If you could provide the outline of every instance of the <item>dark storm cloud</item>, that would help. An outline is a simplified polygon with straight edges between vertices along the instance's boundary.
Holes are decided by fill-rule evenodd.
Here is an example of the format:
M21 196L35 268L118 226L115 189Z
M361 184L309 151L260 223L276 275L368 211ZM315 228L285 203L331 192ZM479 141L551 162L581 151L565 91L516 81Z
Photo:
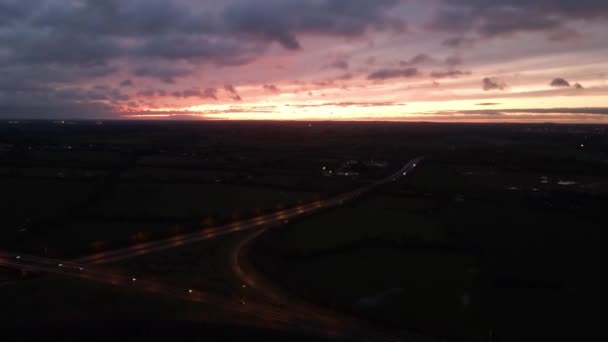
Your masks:
M268 91L276 93L280 92L280 91L276 85L268 84L267 84L263 86L263 89Z
M137 95L137 97L151 98L156 96L156 91L152 89L145 89L147 90L138 91L136 95Z
M435 59L427 54L419 54L406 61L401 61L400 64L402 66L411 66L423 64L433 64L437 62Z
M79 102L88 101L103 101L107 100L112 101L129 101L130 97L119 90L110 88L105 86L96 86L91 89L87 90L79 88L69 88L55 91L56 98L63 100L81 101Z
M454 70L449 70L445 71L435 71L430 74L432 78L455 78L466 75L470 75L471 73L470 71Z
M300 38L302 34L329 35L339 37L354 37L362 35L369 30L403 30L407 27L403 20L389 13L401 0L232 0L227 2L183 0L85 0L65 1L43 0L0 0L0 75L0 105L15 111L23 101L7 101L17 92L32 103L23 110L24 115L40 101L40 106L54 104L46 100L65 101L54 106L64 112L72 104L81 109L83 104L75 102L78 96L57 97L52 92L58 85L71 86L76 82L95 82L97 78L134 70L134 76L154 78L166 83L174 83L177 78L187 76L209 63L221 66L242 65L258 58L268 51L270 44L277 43L288 49L301 48ZM103 99L108 103L121 96L90 94L91 96L80 96L78 101L84 101L88 98ZM203 98L217 98L217 92L206 89L199 92ZM110 107L94 105L95 113ZM235 101L240 96L227 90ZM188 68L184 63L190 63L193 68Z
M115 73L117 69L113 66L101 65L96 65L85 68L77 66L49 64L43 65L0 65L0 93L13 94L18 93L22 95L29 93L43 92L51 90L62 84L70 85L91 79L107 76Z
M560 29L554 30L553 32L549 33L548 38L549 40L556 41L564 41L580 39L583 35L581 33L573 29L567 28L562 28Z
M233 85L229 84L228 84L224 86L224 90L228 93L230 98L236 101L242 101L242 99L240 95L238 93L236 89Z
M37 5L35 1L23 1L15 0L11 1L7 0L2 0L0 3L0 25L11 23L15 21L18 21L27 16L30 11Z
M583 0L579 1L557 0L442 0L444 7L438 10L435 16L428 26L433 30L465 34L469 32L476 32L479 36L488 38L526 31L540 31L549 33L549 38L555 40L573 39L578 33L568 28L568 23L572 20L601 20L608 19L608 2L603 0ZM453 37L443 43L455 47L467 41L465 37Z
M503 90L506 88L506 84L500 82L492 78L485 77L482 81L482 87L484 91L499 90Z
M587 19L604 18L608 18L608 2L601 0L579 0L575 1L569 0L537 0L533 1L525 0L443 0L444 3L457 7L468 9L483 10L500 7L508 8L521 9L527 8L532 12L543 12L547 15L552 14L572 18L583 18Z
M86 67L104 64L110 59L121 56L125 52L118 43L110 39L103 37L95 39L77 32L65 32L41 31L26 29L16 29L12 31L0 31L0 42L7 51L6 63L11 63L27 65L54 64L74 65Z
M94 36L131 37L154 36L169 33L180 33L184 34L208 32L213 30L213 20L203 12L197 9L194 2L182 2L166 0L107 0L57 1L29 0L39 4L39 9L30 15L31 19L36 26L53 30L78 32Z
M349 67L349 63L345 60L336 60L326 66L326 68L331 68L336 69L347 70Z
M526 9L493 7L495 8L486 8L480 11L472 10L440 10L429 27L433 30L451 32L466 32L474 30L483 37L492 37L511 34L520 31L542 31L554 29L561 26L562 21L554 18L539 16L538 13L531 12ZM461 44L461 40L456 39L447 44L453 46Z
M457 37L451 37L447 39L445 39L442 43L442 45L447 47L454 48L470 47L474 45L475 41L474 39L461 36Z
M207 88L203 90L201 98L207 98L216 100L218 99L217 94L217 89L215 88Z
M113 107L105 103L93 102L82 103L78 102L63 102L51 101L43 99L39 99L39 101L33 102L31 101L23 103L13 103L5 101L0 101L0 117L7 118L45 118L49 119L58 117L65 118L100 118L107 117L109 112L113 111Z
M171 95L175 97L182 98L189 98L196 97L202 99L210 99L217 100L217 89L213 88L200 89L198 88L191 88L193 89L188 89L181 91L173 92Z
M427 54L422 53L414 56L408 60L399 62L399 65L403 67L412 66L446 66L451 67L462 64L462 58L456 55L449 56L444 59L436 58Z
M222 16L224 22L228 31L261 39L275 41L288 49L297 49L301 47L297 37L297 33L321 33L342 36L352 36L361 35L367 28L401 30L405 29L405 23L401 20L388 15L387 10L398 4L400 0L378 0L374 1L362 0L320 0L316 1L304 0L242 0L227 7Z
M511 34L518 31L548 31L560 27L562 23L561 20L548 17L544 17L540 16L536 13L532 13L524 9L522 10L505 8L507 9L494 9L488 10L483 21L478 27L478 31L482 36L491 37Z
M120 86L125 87L132 87L134 85L132 81L133 80L128 79L126 80L124 80L120 82Z
M562 78L555 78L550 84L550 86L555 87L570 87L570 83L566 80Z
M247 63L263 52L263 47L247 42L240 41L232 38L214 39L196 36L182 36L166 35L147 40L143 43L133 49L132 53L142 58L151 57L167 60L186 60L196 62L211 62L217 65L239 65Z
M163 82L169 84L175 83L175 78L185 76L190 74L192 70L165 65L160 66L140 66L134 71L134 75L141 77L148 77L157 78Z
M446 58L445 63L446 65L451 66L461 65L463 62L461 57L457 56L450 56Z
M336 81L343 81L350 80L354 77L353 74L350 73L346 73L339 76L334 79Z
M382 69L374 72L368 75L367 80L383 80L397 78L404 78L417 76L419 74L417 68L407 68L403 69Z
M584 89L584 87L579 83L572 84L565 79L563 78L555 78L550 84L551 87L558 88L567 88L572 86L576 89Z
M473 13L471 13L465 9L456 8L438 10L432 22L428 25L432 30L451 32L464 32L470 30L473 26Z

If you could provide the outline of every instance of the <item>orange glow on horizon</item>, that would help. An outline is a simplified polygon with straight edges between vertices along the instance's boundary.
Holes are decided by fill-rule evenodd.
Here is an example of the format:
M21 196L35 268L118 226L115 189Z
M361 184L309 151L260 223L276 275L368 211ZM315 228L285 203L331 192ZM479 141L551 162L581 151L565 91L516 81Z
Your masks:
M369 103L352 101L337 102L325 101L314 101L290 103L279 98L272 102L260 102L242 103L238 105L228 104L212 104L198 105L181 108L159 108L136 111L124 111L119 114L125 119L167 119L218 120L305 121L405 121L470 122L494 122L498 121L511 122L587 122L608 123L607 115L567 113L564 109L569 107L574 110L582 108L606 108L605 96L566 96L545 98L509 97L505 95L501 97L477 99L434 101L425 101L402 103L393 103L389 101L370 101ZM546 108L561 108L553 114ZM535 108L543 112L534 112ZM521 110L516 113L510 110Z

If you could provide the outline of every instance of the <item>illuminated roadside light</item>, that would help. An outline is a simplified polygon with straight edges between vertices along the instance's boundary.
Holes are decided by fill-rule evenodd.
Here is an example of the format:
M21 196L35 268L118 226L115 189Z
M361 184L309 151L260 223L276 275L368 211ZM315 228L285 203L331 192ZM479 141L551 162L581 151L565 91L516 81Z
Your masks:
M80 271L84 271L84 268L82 267L79 268Z
M138 280L136 278L132 278L132 282L136 282Z
M190 294L192 294L194 291L191 289L189 289L188 292Z
M414 162L413 167L417 167L417 164L415 163Z
M243 283L242 288L246 288L246 285L244 284Z
M21 256L16 256L16 259L19 259L17 260L21 259Z
M57 265L59 266L57 267L61 267L65 266L61 263Z
M212 228L210 228L202 231L202 234L208 237L212 237L216 235L216 229Z

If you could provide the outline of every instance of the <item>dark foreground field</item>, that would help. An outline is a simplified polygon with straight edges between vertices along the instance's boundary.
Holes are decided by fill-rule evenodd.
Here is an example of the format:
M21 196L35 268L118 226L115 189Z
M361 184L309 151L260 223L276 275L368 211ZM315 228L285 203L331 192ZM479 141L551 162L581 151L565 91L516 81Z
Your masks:
M72 258L159 239L316 200L364 186L391 173L416 156L427 157L413 174L343 207L298 220L259 237L246 256L259 274L291 297L364 319L387 331L411 331L452 340L537 340L567 334L584 334L586 318L596 307L596 297L607 284L603 279L603 232L608 222L604 212L608 205L608 134L603 126L513 125L466 125L373 123L106 122L22 123L0 125L1 250L58 258ZM229 321L232 314L212 307L84 282L40 275L21 277L18 272L0 269L1 319L83 319ZM237 234L108 265L106 269L186 287L204 287L233 297L259 298L244 292L229 268L230 249L243 237ZM340 169L350 175L336 176Z

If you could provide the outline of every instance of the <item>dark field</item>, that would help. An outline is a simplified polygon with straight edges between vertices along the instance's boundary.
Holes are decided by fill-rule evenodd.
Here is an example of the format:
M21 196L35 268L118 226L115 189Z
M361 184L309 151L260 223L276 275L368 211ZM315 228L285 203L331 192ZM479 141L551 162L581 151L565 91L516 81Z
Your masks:
M0 123L0 250L52 258L69 259L174 236L311 202L365 186L394 172L415 156L426 156L413 173L348 204L289 222L257 238L244 256L259 276L288 296L367 321L382 331L409 331L449 340L539 341L555 336L580 336L605 284L603 273L604 228L608 225L608 131L604 126L360 123L122 122L75 122L61 125L36 121L17 124ZM0 297L6 321L18 316L27 319L139 319L229 321L232 314L215 308L132 290L39 274L26 274L0 268ZM188 288L202 288L240 300L264 301L264 296L244 287L230 269L231 250L249 234L243 232L102 266L104 270ZM328 170L339 171L348 161L347 176L328 175Z

